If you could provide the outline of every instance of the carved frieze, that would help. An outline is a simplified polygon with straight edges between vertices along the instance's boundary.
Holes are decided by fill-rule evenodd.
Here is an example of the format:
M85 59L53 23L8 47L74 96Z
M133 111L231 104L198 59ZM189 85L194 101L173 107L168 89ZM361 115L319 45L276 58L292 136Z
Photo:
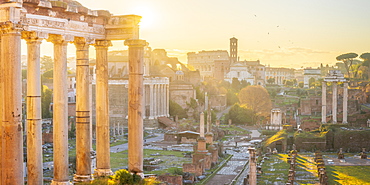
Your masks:
M73 36L79 36L86 37L90 35L99 39L105 38L105 29L103 25L92 24L94 25L90 26L87 22L74 21L46 16L36 15L31 14L27 14L21 18L21 23L28 26L30 28L25 30L30 31L36 31L41 30L50 34L69 34Z

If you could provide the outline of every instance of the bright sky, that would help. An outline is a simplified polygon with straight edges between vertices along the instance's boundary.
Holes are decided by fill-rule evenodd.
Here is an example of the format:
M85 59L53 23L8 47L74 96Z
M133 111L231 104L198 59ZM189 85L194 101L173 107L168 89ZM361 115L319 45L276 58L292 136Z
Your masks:
M370 51L370 0L99 0L77 0L83 5L93 10L104 9L118 15L135 14L143 16L140 31L140 38L148 41L153 49L166 49L169 55L180 59L183 64L187 62L186 53L190 51L211 50L229 50L229 38L234 37L238 38L240 60L260 60L262 64L274 66L281 66L298 68L302 66L318 67L320 63L332 64L336 62L335 57L343 53L352 52L360 54ZM118 42L113 49L123 49L123 42Z

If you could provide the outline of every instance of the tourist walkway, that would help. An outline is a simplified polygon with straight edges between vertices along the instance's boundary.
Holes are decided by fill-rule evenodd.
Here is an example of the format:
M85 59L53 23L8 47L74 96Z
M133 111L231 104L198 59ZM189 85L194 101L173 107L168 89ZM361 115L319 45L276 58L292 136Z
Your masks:
M248 163L249 159L248 147L244 147L243 145L246 144L250 144L247 142L238 142L238 145L242 147L234 148L230 147L226 149L225 150L227 154L233 155L232 157L222 169L218 171L216 175L210 180L205 184L207 185L211 185L218 184L220 185L231 184L234 180L236 185L243 185L244 178L246 177L249 171L249 167ZM252 132L251 135L252 138L259 138L260 136L260 132L254 128L248 128L248 130ZM225 145L231 146L234 144L229 143L225 143ZM245 170L242 172L243 168ZM247 128L243 128L241 129L245 129Z

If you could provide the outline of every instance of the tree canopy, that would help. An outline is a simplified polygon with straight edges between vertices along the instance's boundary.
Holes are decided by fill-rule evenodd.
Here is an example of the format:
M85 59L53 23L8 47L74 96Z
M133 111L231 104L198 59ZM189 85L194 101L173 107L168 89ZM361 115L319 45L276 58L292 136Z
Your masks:
M49 71L53 69L53 60L51 56L47 56L45 55L40 58L41 68L44 72L47 71Z
M254 85L252 86L248 86L242 89L239 94L238 96L240 104L245 107L252 110L254 114L254 118L256 118L260 116L268 116L270 113L272 105L271 100L269 94L265 88L261 86L258 86Z
M354 58L358 57L358 54L354 53L345 53L347 54L342 54L336 57L337 62L338 61L342 61L345 65L345 69L346 68L349 79L351 77L350 74L350 72L353 61Z
M247 109L246 107L241 106L237 103L231 107L227 116L226 117L227 119L225 120L231 119L232 121L232 123L239 124L251 124L252 122L253 112L251 109Z
M360 58L364 60L363 65L363 66L367 66L367 71L363 74L366 74L368 79L369 77L370 79L370 69L369 71L370 67L370 53L364 53L360 55Z

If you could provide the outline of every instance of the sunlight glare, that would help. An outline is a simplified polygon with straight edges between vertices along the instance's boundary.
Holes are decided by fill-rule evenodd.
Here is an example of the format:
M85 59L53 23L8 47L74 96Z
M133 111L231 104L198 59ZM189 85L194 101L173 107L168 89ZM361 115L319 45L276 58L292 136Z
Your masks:
M157 18L156 13L152 10L154 9L145 5L140 5L136 7L133 10L132 14L138 15L143 17L142 18L139 24L140 24L140 28L142 28L146 29L150 28L155 25L156 24L154 24Z

